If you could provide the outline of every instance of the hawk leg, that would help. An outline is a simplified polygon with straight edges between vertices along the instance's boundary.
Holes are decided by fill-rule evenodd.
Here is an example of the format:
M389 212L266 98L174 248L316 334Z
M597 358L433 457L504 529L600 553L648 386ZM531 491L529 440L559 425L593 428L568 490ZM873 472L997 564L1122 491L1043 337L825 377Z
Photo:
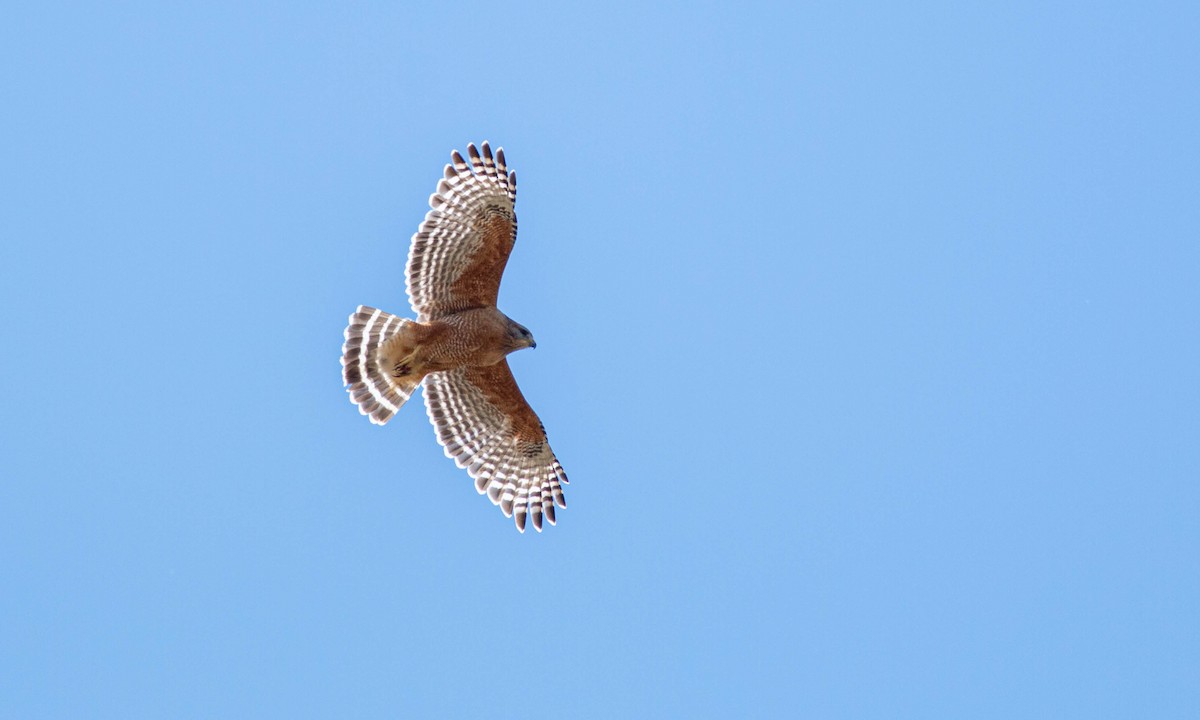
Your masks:
M415 354L415 353L393 364L392 377L399 378L412 374L412 365Z

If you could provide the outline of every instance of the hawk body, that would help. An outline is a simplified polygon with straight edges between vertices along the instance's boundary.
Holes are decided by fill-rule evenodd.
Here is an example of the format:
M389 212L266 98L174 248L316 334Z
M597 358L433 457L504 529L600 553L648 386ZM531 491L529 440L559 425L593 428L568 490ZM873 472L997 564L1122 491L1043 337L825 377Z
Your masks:
M485 141L480 149L468 144L469 163L455 150L430 201L431 209L412 240L406 272L408 296L417 316L416 322L361 305L350 318L343 347L343 378L352 401L374 424L386 424L422 383L428 415L448 456L473 477L478 493L486 494L523 533L528 515L539 532L544 518L555 524L555 506L566 507L561 485L568 479L550 448L541 422L521 393L505 358L511 352L536 345L529 331L496 309L500 281L516 238L515 173L508 172L502 149L493 154Z

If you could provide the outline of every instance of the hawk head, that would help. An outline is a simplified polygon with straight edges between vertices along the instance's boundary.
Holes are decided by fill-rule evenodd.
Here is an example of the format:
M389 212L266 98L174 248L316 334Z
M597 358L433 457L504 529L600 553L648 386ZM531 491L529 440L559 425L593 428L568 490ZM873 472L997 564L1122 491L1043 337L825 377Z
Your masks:
M508 334L507 338L509 345L508 352L511 352L528 347L536 348L536 343L530 331L522 325L509 319L507 329Z

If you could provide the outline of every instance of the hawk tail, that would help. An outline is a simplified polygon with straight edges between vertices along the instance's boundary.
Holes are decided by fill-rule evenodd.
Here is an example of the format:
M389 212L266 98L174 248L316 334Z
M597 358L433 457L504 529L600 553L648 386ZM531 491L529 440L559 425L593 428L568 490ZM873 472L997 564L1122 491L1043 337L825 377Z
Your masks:
M345 341L342 350L343 379L351 400L373 424L384 425L409 398L423 378L423 373L415 372L406 360L411 360L411 353L403 353L406 345L410 351L416 348L404 342L407 327L417 325L414 321L396 316L371 307L361 306L349 317L349 323L344 332Z

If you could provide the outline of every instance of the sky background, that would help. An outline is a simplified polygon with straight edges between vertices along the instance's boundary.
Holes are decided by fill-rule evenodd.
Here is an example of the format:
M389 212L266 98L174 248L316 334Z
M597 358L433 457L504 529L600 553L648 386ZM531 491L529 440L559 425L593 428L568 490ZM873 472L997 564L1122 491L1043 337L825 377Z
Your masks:
M1200 11L1194 3L550 3L144 3L12 6L0 24L0 244L4 398L0 406L0 718L796 717L1196 718L1200 712ZM402 271L409 243L451 150L486 139L503 147L519 178L520 233L499 306L534 332L539 348L512 356L514 371L572 480L557 528L520 535L437 446L419 399L380 429L358 414L341 386L338 360L346 318L360 302L408 315Z

